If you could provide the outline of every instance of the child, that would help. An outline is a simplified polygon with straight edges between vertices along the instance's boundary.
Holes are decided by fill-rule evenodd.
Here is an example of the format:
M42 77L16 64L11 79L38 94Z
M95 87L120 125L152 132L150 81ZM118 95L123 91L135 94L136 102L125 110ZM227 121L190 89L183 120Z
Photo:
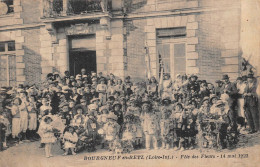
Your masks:
M170 147L171 142L170 131L170 120L169 116L171 115L171 112L165 108L162 110L162 114L160 122L161 137L162 141L162 145L161 149L165 149L166 147L167 151Z
M195 148L196 135L198 132L196 124L196 111L195 106L192 103L188 104L188 105L186 109L188 110L185 112L186 116L185 114L186 125L185 130L186 148L189 148L191 150Z
M107 121L107 117L109 112L109 110L108 106L102 106L100 109L100 115L97 116L97 121L99 128L98 133L101 137L101 148L102 150L105 146L105 139L104 141L105 136L104 125L105 125Z
M95 146L97 143L96 144L97 134L97 128L98 130L97 124L98 126L97 121L97 119L95 114L95 110L91 110L91 112L90 110L86 119L86 121L85 128L88 135L92 140L93 141L93 145L91 146L90 151L94 151L96 150Z
M0 151L3 151L5 146L6 147L7 147L6 142L6 132L9 125L9 122L7 118L6 119L2 113L0 115Z
M13 105L11 110L13 118L12 119L12 136L15 140L16 142L20 142L21 136L18 134L21 132L20 125L20 111L19 106L20 106L22 102L20 98L18 97L13 100Z
M85 119L86 119L84 115L83 114L83 110L84 110L82 106L80 105L76 105L76 108L75 109L77 113L71 121L71 123L74 127L75 126L79 127L80 130L81 126L83 128L85 123Z
M106 95L107 87L105 83L105 79L103 77L102 79L101 77L100 82L97 86L96 90L99 94L99 97L101 105L104 105L106 102Z
M121 127L124 121L123 119L122 104L120 102L116 101L115 101L113 105L113 110L112 111L117 117L117 122Z
M21 130L22 140L27 140L27 136L26 132L28 128L28 107L29 103L27 99L27 95L26 97L27 92L23 90L20 93L21 100L22 102L20 106L19 105L20 111L20 126Z
M140 116L141 113L140 112L141 109L140 108L136 106L136 102L135 98L130 98L129 103L129 107L127 109L126 114L132 114L136 116Z
M153 142L153 148L157 150L158 148L157 142L157 138L159 127L159 125L157 117L153 111L152 111L150 102L146 101L144 103L143 101L142 109L145 114L144 115L144 119L143 128L146 140L146 149L149 150L150 150L151 146L150 145L151 139Z
M125 79L125 84L124 82L125 87L125 91L127 96L129 96L133 93L131 89L131 88L133 84L130 80L131 79L130 76L127 76Z
M124 88L125 90L123 83L121 79L118 79L116 85L115 84L114 89L115 91L120 93L120 95L124 95Z
M71 126L69 126L68 129L69 130L65 132L63 138L64 145L65 151L66 152L62 155L68 155L69 150L71 151L72 155L76 155L76 152L75 154L74 150L76 146L76 144L78 140L78 136L73 127Z
M52 119L50 116L45 116L41 122L39 129L39 132L38 132L41 138L41 143L44 143L45 145L45 154L47 158L54 156L51 153L52 144L56 142L56 139L54 135L54 129L52 125L51 124L53 120Z
M46 115L49 115L47 114L51 113L52 107L50 106L48 101L46 97L43 97L41 103L42 101L42 106L40 108L40 112L39 119L40 119Z
M110 112L107 117L107 122L104 126L105 136L106 134L106 140L108 141L109 145L109 151L112 151L113 149L113 143L118 136L119 136L120 126L117 122L117 116L112 112Z
M68 103L64 103L60 105L62 107L62 111L59 113L62 120L65 125L69 125L70 124L71 116L69 112L69 104Z
M177 103L175 107L175 109L172 113L170 117L172 119L173 127L172 131L173 133L173 147L174 151L180 150L178 149L184 150L183 142L184 142L183 134L184 132L182 131L183 121L183 107L181 103Z
M149 83L147 87L147 91L149 96L153 97L157 97L158 95L158 84L154 76L153 75L149 81Z
M34 141L36 136L34 135L36 135L37 121L37 114L36 101L35 96L30 96L29 99L29 107L28 105L29 119L28 129L29 139L32 141Z
M143 141L144 143L143 134L143 128L141 124L142 124L141 117L139 116L135 116L134 119L134 125L136 129L135 136L134 147L135 149L139 149L143 147Z
M135 138L136 130L136 125L135 127L133 120L134 122L134 115L130 114L131 115L125 115L125 120L122 128L123 130L122 140L123 144L124 152L128 152L128 153L132 151L133 149L133 143Z
M170 97L172 90L172 82L169 74L164 74L164 76L162 86L162 92L161 97Z

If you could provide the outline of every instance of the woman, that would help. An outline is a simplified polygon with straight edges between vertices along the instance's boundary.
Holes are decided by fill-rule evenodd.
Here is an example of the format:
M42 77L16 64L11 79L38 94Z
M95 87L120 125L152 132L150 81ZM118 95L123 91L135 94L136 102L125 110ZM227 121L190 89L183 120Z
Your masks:
M13 118L12 119L12 136L15 140L16 142L20 142L21 136L18 134L21 132L20 125L20 111L19 106L20 106L22 102L20 98L19 99L18 97L13 100L13 105L11 110Z
M157 81L153 75L149 81L149 83L147 87L147 91L149 96L153 97L157 97L158 95L158 85Z

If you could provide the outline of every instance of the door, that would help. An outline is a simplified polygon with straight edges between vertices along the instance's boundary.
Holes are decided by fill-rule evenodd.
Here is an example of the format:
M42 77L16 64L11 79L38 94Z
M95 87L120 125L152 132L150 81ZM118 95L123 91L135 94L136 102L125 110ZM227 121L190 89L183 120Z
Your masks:
M80 74L81 69L84 68L85 68L87 73L90 73L92 71L96 72L97 70L96 56L96 52L94 51L86 51L82 50L84 51L70 51L70 57L69 61L70 67L70 74L76 76L74 75Z

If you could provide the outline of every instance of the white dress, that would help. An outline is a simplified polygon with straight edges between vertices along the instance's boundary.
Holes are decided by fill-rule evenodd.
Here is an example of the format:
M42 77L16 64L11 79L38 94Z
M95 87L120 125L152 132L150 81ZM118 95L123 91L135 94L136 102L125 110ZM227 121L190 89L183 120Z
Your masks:
M64 148L66 149L71 148L75 148L76 144L78 140L78 137L76 133L73 133L73 134L69 132L65 132L64 137L63 135L64 143Z
M40 133L39 132L41 139L41 143L55 143L56 141L56 136L55 138L53 131L52 133L53 127L49 124L45 124L47 123L42 122L39 129Z

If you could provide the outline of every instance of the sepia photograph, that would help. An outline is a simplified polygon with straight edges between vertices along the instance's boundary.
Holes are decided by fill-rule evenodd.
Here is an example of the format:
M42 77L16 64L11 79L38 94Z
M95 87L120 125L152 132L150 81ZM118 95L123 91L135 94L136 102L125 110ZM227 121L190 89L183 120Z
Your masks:
M179 167L260 167L260 129L259 125L260 97L260 0L0 0L0 167L144 167L164 167L168 166Z

